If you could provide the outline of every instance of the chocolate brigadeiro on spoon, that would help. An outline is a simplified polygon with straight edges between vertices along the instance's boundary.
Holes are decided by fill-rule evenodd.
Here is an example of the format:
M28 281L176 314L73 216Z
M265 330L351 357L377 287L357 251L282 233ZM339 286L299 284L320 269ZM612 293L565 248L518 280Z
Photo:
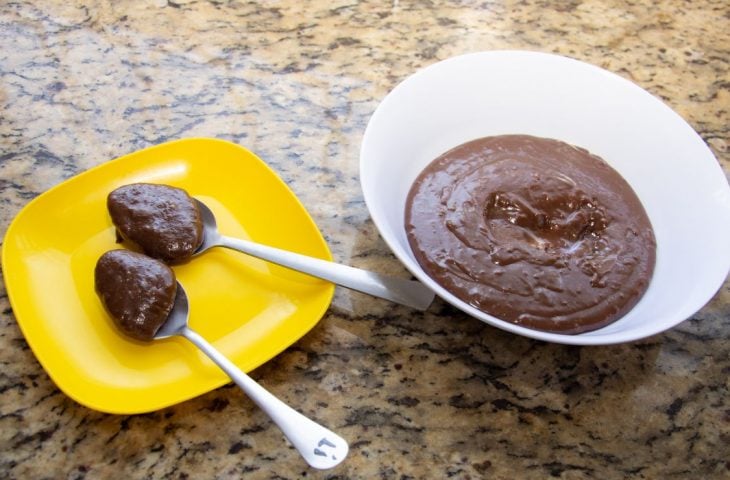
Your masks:
M310 466L319 469L333 468L345 459L349 450L348 442L335 433L301 414L284 403L263 388L219 352L201 336L188 327L188 300L183 286L177 283L170 267L160 261L139 253L123 250L114 250L104 254L98 261L95 271L96 290L115 323L123 333L142 341L148 341L178 335L186 338L207 355L230 376L232 380L264 410L281 430Z
M168 263L175 263L187 260L203 242L203 226L199 210L194 200L184 190L166 185L143 183L123 185L111 192L107 199L107 206L112 220L121 239L138 246L145 254Z
M159 329L166 321L174 305L177 286L174 273L166 264L142 254L122 249L107 252L100 257L95 268L95 288L104 306L121 332L132 338L142 341L151 341Z

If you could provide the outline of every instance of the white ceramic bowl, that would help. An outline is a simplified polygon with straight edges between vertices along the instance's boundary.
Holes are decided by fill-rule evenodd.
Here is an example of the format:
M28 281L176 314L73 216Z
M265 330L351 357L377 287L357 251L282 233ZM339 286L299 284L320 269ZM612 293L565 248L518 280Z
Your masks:
M603 69L565 57L526 51L493 51L458 56L427 67L404 80L379 105L368 124L361 147L360 174L364 197L372 218L385 241L412 274L452 305L493 326L532 338L559 343L583 345L612 344L640 339L666 330L688 318L708 302L725 281L730 267L730 188L722 169L704 142L680 116L640 87ZM474 138L511 133L520 133L562 140L585 148L606 160L631 184L644 205L658 238L656 266L649 288L638 304L624 318L598 330L577 335L546 333L517 326L476 310L438 285L420 268L409 246L404 227L405 198L414 179L428 163L447 150Z

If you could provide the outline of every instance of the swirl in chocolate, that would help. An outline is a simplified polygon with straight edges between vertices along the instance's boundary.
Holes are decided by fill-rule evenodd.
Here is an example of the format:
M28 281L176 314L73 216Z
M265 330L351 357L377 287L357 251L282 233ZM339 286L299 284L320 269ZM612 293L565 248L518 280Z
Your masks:
M416 259L429 276L460 299L492 316L526 327L545 331L574 334L600 328L620 318L636 304L647 288L654 268L656 243L650 222L638 198L626 181L603 160L585 150L560 141L523 135L504 135L478 139L459 146L438 157L416 179L408 195L405 216L407 236Z

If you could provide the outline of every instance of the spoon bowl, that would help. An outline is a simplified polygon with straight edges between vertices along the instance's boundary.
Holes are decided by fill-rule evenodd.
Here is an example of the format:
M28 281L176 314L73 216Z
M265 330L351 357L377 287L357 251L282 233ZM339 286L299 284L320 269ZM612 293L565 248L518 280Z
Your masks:
M204 230L203 241L193 256L200 255L214 247L223 247L239 251L264 260L361 292L385 299L420 310L426 310L434 299L435 293L420 282L391 277L340 264L287 251L245 240L224 236L219 231L214 213L200 200L194 199L200 212Z
M346 441L338 435L301 414L284 403L262 387L189 327L189 305L187 295L182 285L178 281L173 307L166 321L157 332L154 339L159 340L175 336L181 336L187 339L202 351L215 363L265 412L280 429L309 465L317 469L327 469L335 467L344 460L348 453L349 447Z

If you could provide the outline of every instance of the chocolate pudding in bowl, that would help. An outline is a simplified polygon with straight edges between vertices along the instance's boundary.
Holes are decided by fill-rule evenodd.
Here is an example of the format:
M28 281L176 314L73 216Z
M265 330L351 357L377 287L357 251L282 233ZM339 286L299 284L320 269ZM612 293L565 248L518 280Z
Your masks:
M367 209L383 241L412 275L433 290L444 301L466 314L499 329L538 340L575 345L607 345L640 340L674 327L702 308L726 281L730 263L730 189L724 172L700 136L662 101L626 79L598 67L558 55L519 51L492 51L457 56L431 65L407 77L381 101L367 125L360 152L360 181ZM511 321L489 301L472 302L455 293L429 273L420 262L409 238L406 216L409 190L432 161L450 150L479 138L517 134L555 140L584 149L602 159L626 181L641 203L652 228L656 246L653 268L646 290L621 306L596 298L597 309L617 310L616 321L571 334L569 324L535 326ZM474 207L471 216L461 219L448 209L450 224L442 223L449 235L462 235L459 242L472 244L478 248L456 250L461 255L490 261L488 270L475 268L445 245L444 257L459 260L445 265L452 275L490 285L490 271L501 277L513 270L524 277L511 279L513 296L533 288L540 311L514 310L513 315L559 318L561 302L580 302L576 310L591 304L583 289L576 298L560 299L554 289L557 276L564 282L556 289L577 292L576 286L567 281L582 277L607 293L618 280L602 274L619 270L609 255L566 258L561 270L540 269L542 278L525 277L523 270L554 261L545 256L551 253L589 254L589 244L604 252L611 246L603 244L624 220L609 203L582 201L593 195L588 184L575 180L574 190L558 176L533 182L523 175L505 176L492 193L483 195L481 208ZM465 199L474 193L474 180L466 174L462 188L453 191L449 206L471 207ZM531 186L564 188L570 203L533 196ZM466 222L488 225L491 237L463 237ZM447 322L461 312L432 310ZM632 266L626 265L621 276L633 282ZM633 297L642 287L640 281L623 296ZM639 271L651 263L638 263ZM522 166L514 172L528 172Z
M419 264L431 278L466 303L486 313L520 326L550 332L573 334L594 330L617 320L635 305L647 288L654 268L656 243L650 222L638 198L626 181L603 160L584 149L556 140L524 135L503 135L473 140L451 149L431 162L414 181L406 201L405 226L411 248Z

